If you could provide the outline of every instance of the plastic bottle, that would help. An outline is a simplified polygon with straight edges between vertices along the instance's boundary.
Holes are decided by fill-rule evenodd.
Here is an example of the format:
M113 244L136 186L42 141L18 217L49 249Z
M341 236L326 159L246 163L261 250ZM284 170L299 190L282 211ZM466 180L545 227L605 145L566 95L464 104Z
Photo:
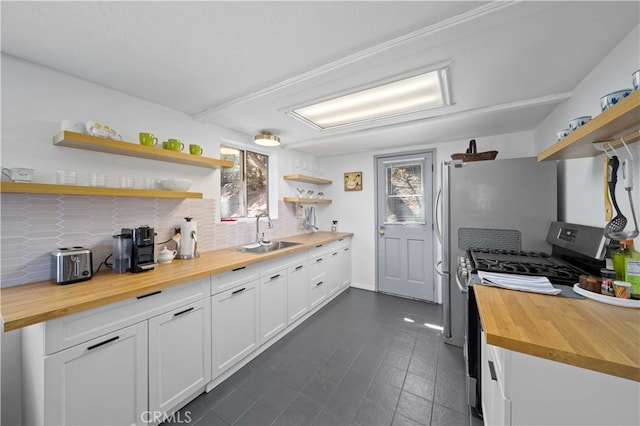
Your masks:
M628 247L630 247L630 256L625 258L625 277L624 281L631 283L630 296L635 299L640 299L640 253L633 248L633 243Z
M616 279L621 281L625 281L626 275L626 258L631 257L631 252L633 245L633 240L626 240L621 242L621 247L613 252L612 257L614 270L616 274Z

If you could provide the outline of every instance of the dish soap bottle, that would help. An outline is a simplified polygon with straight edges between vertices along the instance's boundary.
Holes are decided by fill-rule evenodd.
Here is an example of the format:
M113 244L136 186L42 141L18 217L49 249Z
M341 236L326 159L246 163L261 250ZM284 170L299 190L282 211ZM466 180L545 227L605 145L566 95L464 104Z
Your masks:
M640 253L633 248L633 243L628 247L630 247L630 256L625 259L625 281L631 284L630 294L631 298L640 299Z
M614 270L616 274L616 279L624 281L625 279L625 259L630 256L630 250L629 246L632 244L632 240L621 241L621 247L613 252L612 257Z

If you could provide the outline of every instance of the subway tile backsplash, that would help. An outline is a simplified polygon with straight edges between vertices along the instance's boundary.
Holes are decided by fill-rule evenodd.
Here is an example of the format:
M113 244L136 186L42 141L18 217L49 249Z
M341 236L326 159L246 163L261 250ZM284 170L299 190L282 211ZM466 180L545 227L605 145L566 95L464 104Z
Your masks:
M192 217L198 222L199 250L203 252L250 243L255 239L255 221L223 223L215 221L216 201L211 199L174 199L142 198L2 193L0 199L1 203L0 234L1 288L52 278L50 252L59 247L76 246L89 247L93 253L94 270L111 253L112 235L120 233L120 229L146 225L156 228L156 242L166 241L174 235L174 228L179 227L185 217ZM280 201L278 205L279 219L273 220L274 228L269 229L264 221L260 229L271 239L307 232L303 227L302 219L295 217L293 204Z

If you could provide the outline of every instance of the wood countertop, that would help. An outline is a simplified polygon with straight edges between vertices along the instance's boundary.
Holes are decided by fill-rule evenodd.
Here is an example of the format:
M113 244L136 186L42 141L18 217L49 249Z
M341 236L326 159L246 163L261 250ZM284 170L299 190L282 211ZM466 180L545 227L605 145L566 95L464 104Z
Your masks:
M489 344L543 358L600 372L640 382L640 309L613 306L588 299L576 299L530 293L480 285L475 285L474 290L483 327Z
M0 312L4 321L4 331L8 331L134 297L172 286L255 263L261 262L308 249L317 246L353 236L352 233L317 232L280 238L278 239L302 244L286 248L269 253L257 254L238 252L235 247L202 253L198 259L176 260L168 264L158 264L153 270L135 274L130 273L118 274L110 270L101 271L90 280L66 285L58 285L52 280L36 282L0 289Z

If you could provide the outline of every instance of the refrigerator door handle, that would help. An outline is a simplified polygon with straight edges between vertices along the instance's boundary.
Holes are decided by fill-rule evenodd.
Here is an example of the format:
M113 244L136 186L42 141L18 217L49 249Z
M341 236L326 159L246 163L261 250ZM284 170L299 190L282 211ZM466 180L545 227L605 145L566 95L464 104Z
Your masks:
M443 244L443 238L440 223L439 217L439 213L442 196L442 188L440 188L437 195L436 199L435 208L435 215L436 235L441 245Z
M446 277L448 274L448 272L446 272L440 268L438 267L444 263L441 260L436 263L435 268L434 268L437 274L443 277Z

